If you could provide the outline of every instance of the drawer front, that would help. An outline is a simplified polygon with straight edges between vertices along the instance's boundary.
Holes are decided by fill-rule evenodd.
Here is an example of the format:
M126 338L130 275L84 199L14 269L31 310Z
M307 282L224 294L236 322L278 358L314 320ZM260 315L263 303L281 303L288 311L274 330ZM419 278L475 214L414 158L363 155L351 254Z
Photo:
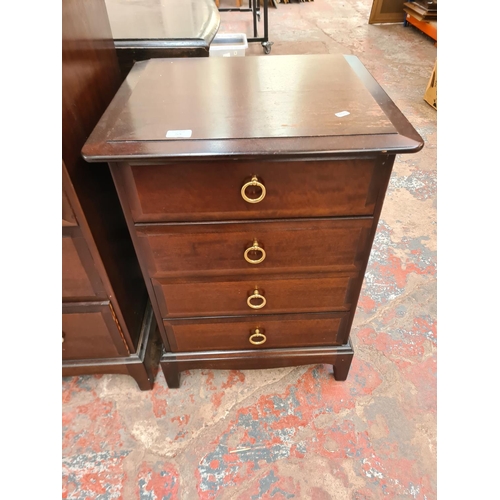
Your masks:
M314 271L337 272L355 272L369 253L367 239L372 223L372 218L354 219L308 220L297 220L285 222L216 223L208 224L165 224L136 226L140 253L147 263L151 277L219 275L224 274L245 274L249 276L257 273L308 272ZM263 249L266 257L258 264L248 262L245 257L255 262L264 257Z
M299 347L337 345L342 345L340 339L347 323L348 313L331 313L327 314L316 314L269 316L260 316L218 320L164 321L168 336L174 339L178 352L224 350L257 349L288 347Z
M78 235L79 231L77 227L75 230L70 231L70 235L63 235L62 242L62 294L63 300L69 300L105 298L106 296L102 283L95 268L91 254L83 237Z
M252 314L347 311L351 308L350 295L354 288L351 283L354 278L349 276L319 277L311 277L276 279L260 275L250 279L244 278L218 278L202 281L197 280L184 282L161 279L152 279L160 311L163 317L226 316Z
M67 360L72 360L102 358L107 358L121 356L127 356L128 352L114 319L109 303L101 302L97 303L63 304L62 325L62 359Z
M62 227L74 227L78 225L76 218L70 203L67 194L63 189L62 194Z
M375 160L331 160L327 161L275 162L227 161L199 163L186 162L156 165L123 166L123 182L131 208L133 220L140 222L196 221L341 216L372 215L380 186L374 169ZM241 190L245 184L250 182L255 174L257 181L265 186L265 196L258 203L244 200ZM257 200L263 193L262 188L258 184L248 186L243 193L251 200Z

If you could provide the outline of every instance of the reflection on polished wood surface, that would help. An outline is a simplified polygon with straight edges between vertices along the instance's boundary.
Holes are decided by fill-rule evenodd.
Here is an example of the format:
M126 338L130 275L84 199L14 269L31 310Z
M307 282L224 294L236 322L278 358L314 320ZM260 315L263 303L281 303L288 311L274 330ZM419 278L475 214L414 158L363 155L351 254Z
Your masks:
M372 152L384 151L395 154L417 152L423 145L421 138L407 122L388 97L354 56L319 54L305 57L292 55L282 56L155 60L144 62L134 68L127 85L121 86L112 109L106 112L106 119L94 131L85 145L84 156L91 161L112 159L194 157L200 158L243 157L268 155L274 159L280 157L339 154L345 152L366 155ZM166 140L169 130L190 133L185 139ZM239 201L241 184L236 193Z
M181 39L205 39L208 43L214 37L219 25L219 15L213 0L106 0L106 6L114 39L164 39L168 40Z
M213 0L106 0L107 11L123 77L126 76L135 62L153 58L176 57L208 57L210 45L219 28L220 22L219 12Z

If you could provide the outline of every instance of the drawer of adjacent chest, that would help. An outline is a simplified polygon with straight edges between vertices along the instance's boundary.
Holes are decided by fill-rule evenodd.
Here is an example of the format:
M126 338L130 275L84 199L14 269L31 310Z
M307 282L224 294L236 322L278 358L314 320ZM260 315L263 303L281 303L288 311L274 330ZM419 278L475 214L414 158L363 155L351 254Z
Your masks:
M228 161L199 163L185 162L155 165L121 166L119 175L134 221L141 222L196 221L338 216L361 215L372 215L382 180L376 175L375 160L330 160L326 161L274 162Z
M88 247L78 228L66 228L62 240L62 296L63 300L79 300L101 298L106 298L106 294L96 269Z
M127 356L129 353L113 316L113 311L108 301L92 303L65 303L62 307L62 356L63 360L80 359L107 358L121 356Z
M277 277L258 275L250 279L246 277L216 277L203 280L152 279L160 312L163 317L230 316L234 315L342 311L350 310L352 299L351 295L356 291L357 275L331 276L324 277L322 274L297 277Z
M326 219L321 220L265 221L242 223L177 224L136 225L140 257L145 261L151 277L216 275L244 273L250 275L258 273L307 272L315 271L336 272L356 272L369 253L368 236L373 220L369 218L353 219Z
M348 317L348 313L329 313L323 314L284 315L245 317L228 319L182 320L168 320L164 321L167 333L172 340L171 345L173 351L202 351L294 347L302 347L336 345L342 345L342 340Z

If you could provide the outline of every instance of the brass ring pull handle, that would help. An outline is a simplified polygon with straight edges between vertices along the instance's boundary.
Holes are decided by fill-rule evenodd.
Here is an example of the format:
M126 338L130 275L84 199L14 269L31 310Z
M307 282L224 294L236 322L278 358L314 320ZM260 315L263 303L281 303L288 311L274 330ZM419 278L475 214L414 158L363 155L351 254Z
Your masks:
M245 260L249 263L254 264L258 264L262 262L266 257L266 253L263 248L260 247L258 241L254 239L253 245L245 250L244 255ZM256 260L252 260L248 255L248 254L253 251L257 251L262 253L260 254L262 254L260 258Z
M253 333L249 338L249 342L254 345L260 345L265 343L267 339L266 335L258 328L256 328Z
M263 308L266 304L266 298L261 294L260 294L258 289L254 289L252 296L251 294L247 299L247 304L250 308L255 309L259 309ZM252 299L260 299L261 303L256 305L252 304Z
M264 185L260 181L259 183L258 177L254 175L250 181L244 184L241 190L241 195L246 202L251 203L259 203L265 198L266 194L266 189ZM251 186L256 186L260 188L262 192L260 196L256 198L251 198L246 195L246 189Z

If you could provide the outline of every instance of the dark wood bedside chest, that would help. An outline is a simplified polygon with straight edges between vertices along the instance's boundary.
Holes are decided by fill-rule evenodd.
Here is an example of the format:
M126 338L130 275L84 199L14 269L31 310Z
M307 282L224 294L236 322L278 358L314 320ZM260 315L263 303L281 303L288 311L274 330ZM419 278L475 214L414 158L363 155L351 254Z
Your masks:
M392 167L396 154L418 152L424 145L422 139L355 56L307 55L232 58L158 59L136 64L84 147L83 155L89 162L108 160L166 348L161 362L169 387L179 387L179 372L195 368L247 369L322 363L333 364L336 380L346 380L353 354L349 334Z

